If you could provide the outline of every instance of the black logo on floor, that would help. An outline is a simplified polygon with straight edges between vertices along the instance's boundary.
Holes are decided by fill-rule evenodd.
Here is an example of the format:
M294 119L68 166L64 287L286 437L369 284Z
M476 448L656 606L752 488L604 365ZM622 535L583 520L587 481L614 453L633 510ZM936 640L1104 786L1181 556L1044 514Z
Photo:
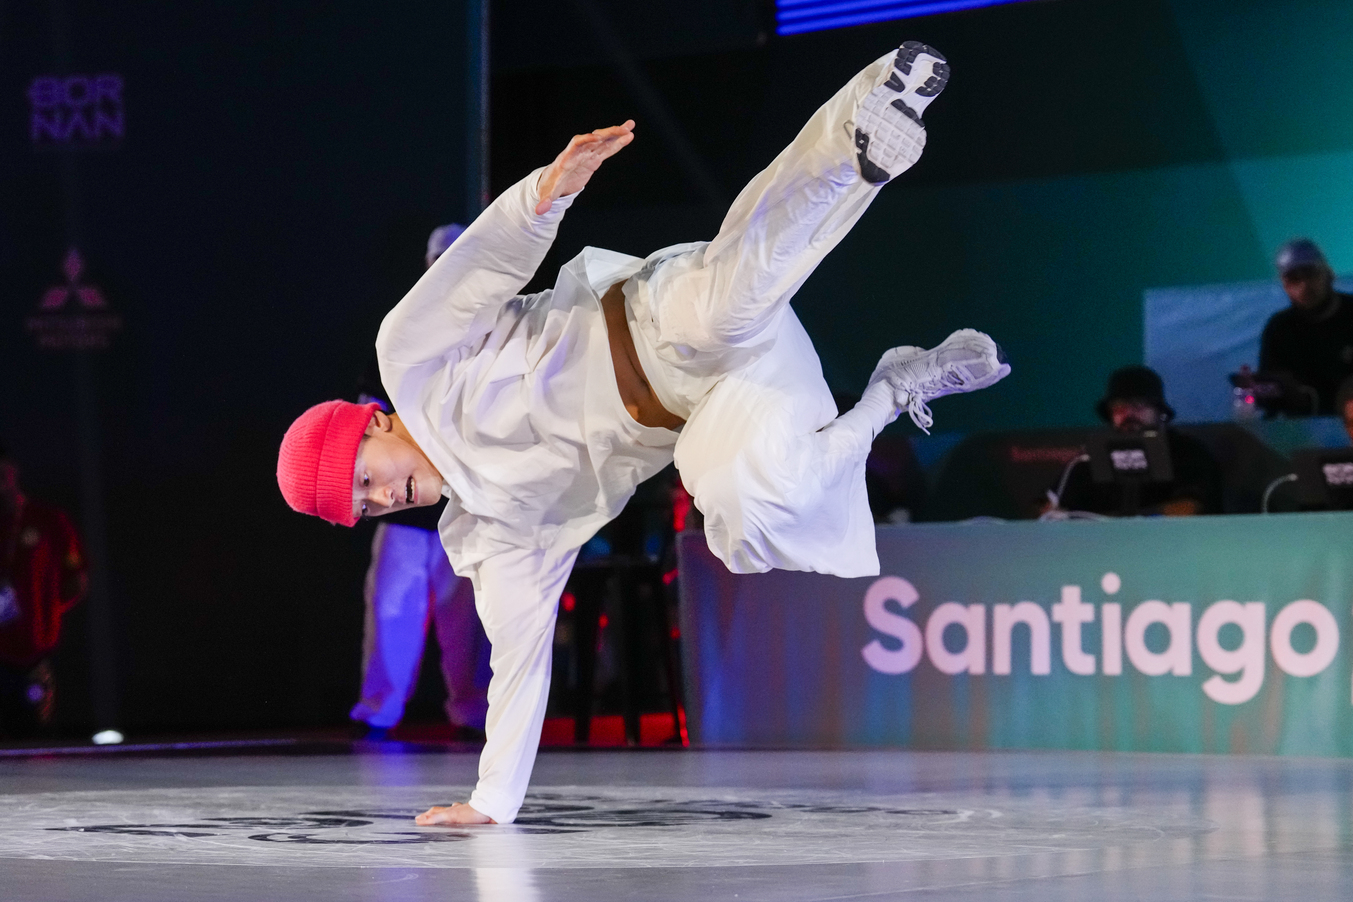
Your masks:
M566 834L617 828L671 828L740 820L764 820L788 812L831 815L888 814L910 817L944 817L956 815L957 811L936 809L894 809L875 806L848 806L702 800L618 800L604 797L541 793L527 800L514 823L514 832L528 834ZM392 808L361 808L304 812L293 816L210 817L183 823L106 824L52 828L51 831L194 839L244 834L252 841L317 845L410 845L464 841L473 838L475 831L445 828L392 830L396 824L410 824L416 811Z

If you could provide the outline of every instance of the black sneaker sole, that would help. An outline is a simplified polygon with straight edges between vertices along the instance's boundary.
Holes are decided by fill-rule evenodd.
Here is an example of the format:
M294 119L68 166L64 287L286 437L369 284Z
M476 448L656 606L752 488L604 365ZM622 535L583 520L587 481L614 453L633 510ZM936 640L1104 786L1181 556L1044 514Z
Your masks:
M942 92L950 77L950 69L944 56L928 44L912 40L903 43L899 48L887 81L882 86L899 93L907 89L900 75L909 75L916 60L923 53L939 61L932 66L932 75L915 92L918 96L933 97ZM858 153L858 163L861 176L871 184L884 184L892 178L887 171L873 163L868 157L870 138L869 134L857 127L854 134L854 145ZM889 104L924 129L925 124L920 115L899 98Z
M898 56L895 62L895 68L900 70L905 76L910 74L912 65L918 56L924 53L940 61L934 68L934 75L916 91L922 96L929 97L934 96L941 92L948 80L950 71L946 57L934 48L920 41L905 41L900 47Z
M868 159L869 136L857 127L854 134L854 143L858 153L858 166L863 179L872 184L884 184L892 178L886 171L876 165Z
M934 97L943 91L950 77L950 68L945 57L931 46L918 41L906 41L901 45L894 63L894 71L885 85L893 90L900 92L904 90L904 85L897 73L909 76L913 64L920 55L926 54L939 61L932 66L932 75L920 86L915 89L915 93L922 97ZM924 127L923 120L900 99L891 104Z

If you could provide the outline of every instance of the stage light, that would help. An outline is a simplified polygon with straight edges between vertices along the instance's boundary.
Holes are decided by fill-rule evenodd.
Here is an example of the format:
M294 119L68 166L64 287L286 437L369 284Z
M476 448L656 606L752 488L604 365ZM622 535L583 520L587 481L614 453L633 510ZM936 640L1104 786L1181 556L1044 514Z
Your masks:
M1021 1L1017 0L776 0L776 34L789 35L971 9Z
M115 745L123 743L124 737L122 733L116 730L104 730L93 735L92 742L97 745Z

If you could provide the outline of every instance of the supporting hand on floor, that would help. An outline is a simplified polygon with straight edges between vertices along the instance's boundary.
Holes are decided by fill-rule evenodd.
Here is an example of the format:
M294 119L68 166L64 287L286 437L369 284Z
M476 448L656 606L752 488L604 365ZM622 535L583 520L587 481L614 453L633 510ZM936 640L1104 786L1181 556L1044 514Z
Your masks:
M456 803L449 807L434 806L422 814L416 816L415 821L418 826L451 825L480 825L497 824L493 819L481 813L466 803Z

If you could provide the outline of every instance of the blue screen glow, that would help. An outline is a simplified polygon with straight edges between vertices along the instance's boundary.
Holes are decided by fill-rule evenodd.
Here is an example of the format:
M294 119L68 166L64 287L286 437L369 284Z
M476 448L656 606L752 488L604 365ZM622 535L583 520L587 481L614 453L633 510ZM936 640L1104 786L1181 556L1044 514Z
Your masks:
M777 0L777 34L788 35L982 7L1020 1L1015 0Z

